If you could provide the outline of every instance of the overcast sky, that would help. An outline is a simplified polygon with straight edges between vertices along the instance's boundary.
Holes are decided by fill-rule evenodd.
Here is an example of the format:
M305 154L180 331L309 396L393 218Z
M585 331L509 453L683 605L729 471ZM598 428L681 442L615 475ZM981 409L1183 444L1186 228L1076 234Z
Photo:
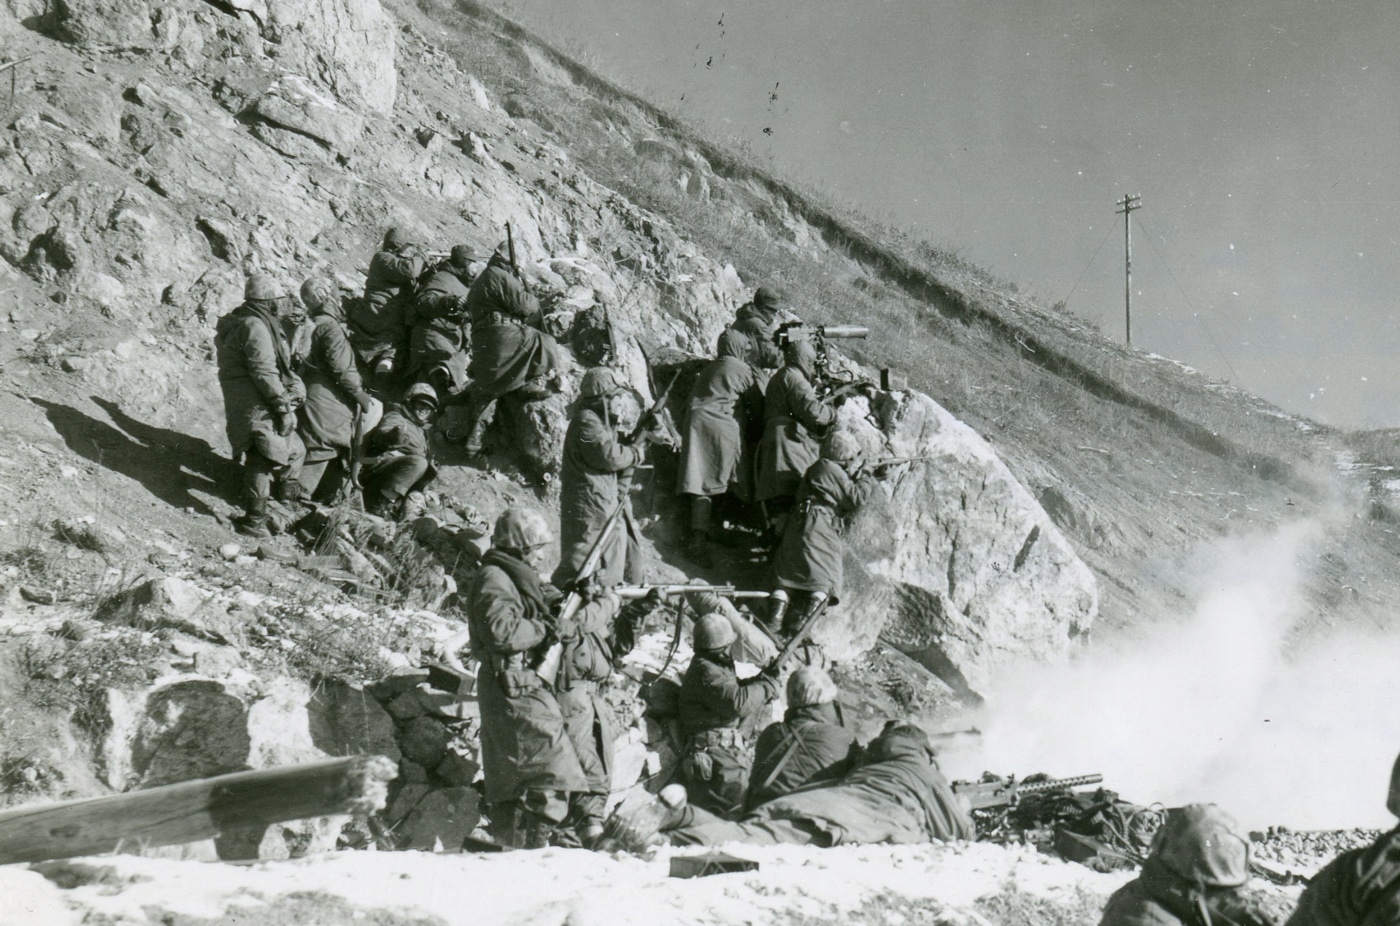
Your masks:
M1141 193L1143 208L1134 214L1133 345L1189 364L1310 417L1345 426L1400 426L1400 378L1393 375L1400 268L1399 74L1400 5L1390 0L831 0L491 0L497 8L571 51L586 50L602 73L720 134L745 139L774 167L956 250L1048 304L1068 298L1069 308L1120 340L1123 335L1123 231L1114 203L1125 193Z

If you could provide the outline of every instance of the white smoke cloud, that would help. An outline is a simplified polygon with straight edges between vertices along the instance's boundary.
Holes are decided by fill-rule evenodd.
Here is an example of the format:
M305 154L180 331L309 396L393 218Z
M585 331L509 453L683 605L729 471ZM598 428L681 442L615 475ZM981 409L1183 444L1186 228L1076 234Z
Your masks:
M1198 558L1194 609L1179 622L1153 628L1129 644L1092 647L1069 665L1026 667L995 685L996 696L972 718L984 735L945 757L943 766L955 777L972 777L984 769L1069 775L1097 771L1104 775L1104 785L1139 803L1214 801L1251 828L1283 823L1296 828L1389 827L1394 822L1384 809L1386 783L1400 743L1400 638L1335 637L1287 659L1284 642L1301 609L1303 581L1324 532L1317 522L1300 522L1271 536L1229 541Z

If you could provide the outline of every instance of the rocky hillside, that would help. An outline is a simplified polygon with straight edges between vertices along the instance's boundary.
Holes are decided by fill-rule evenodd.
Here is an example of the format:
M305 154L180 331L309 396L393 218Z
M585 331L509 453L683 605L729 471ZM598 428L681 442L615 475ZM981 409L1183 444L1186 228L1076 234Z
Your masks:
M1302 565L1308 598L1299 639L1332 625L1385 626L1395 598L1393 518L1383 478L1367 479L1335 435L1159 358L1126 351L945 253L849 214L760 171L475 4L398 0L0 0L0 30L17 88L0 133L0 420L5 497L0 498L0 787L6 802L100 793L333 754L376 751L401 762L388 809L371 821L320 820L189 849L197 857L293 857L341 845L425 850L456 845L476 826L474 719L470 706L420 684L423 651L454 628L450 592L479 547L480 525L514 502L557 513L549 469L579 370L595 361L603 307L619 335L622 366L640 394L653 395L652 377L688 376L758 282L779 283L809 321L870 324L873 337L848 348L850 364L891 369L910 386L850 403L841 412L872 454L932 458L897 468L853 530L849 596L820 634L867 726L900 711L937 725L995 690L999 675L1023 663L1062 661L1093 639L1128 637L1182 610L1200 545L1305 519L1320 524ZM228 455L211 345L216 319L239 303L245 274L268 271L292 291L311 273L329 273L354 291L386 226L403 225L434 247L494 245L510 222L527 276L545 298L550 326L575 357L565 394L533 415L482 465L468 465L448 447L434 515L398 536L355 532L355 550L308 551L289 538L246 549L230 529L239 479ZM683 560L673 460L662 456L637 498L655 579L763 582L762 565L739 558L707 572ZM669 628L657 621L612 696L624 721L618 791L659 779L670 759L665 732L642 718L636 683L662 667ZM860 893L817 903L822 913L866 908ZM220 901L270 888L230 885ZM183 922L221 922L217 913L185 912ZM714 920L742 914L716 901Z

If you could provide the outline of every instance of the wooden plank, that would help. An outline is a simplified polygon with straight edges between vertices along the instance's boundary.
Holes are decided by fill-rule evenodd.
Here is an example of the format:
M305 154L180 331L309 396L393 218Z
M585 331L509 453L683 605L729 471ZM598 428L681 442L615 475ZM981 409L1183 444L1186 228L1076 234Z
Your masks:
M0 865L108 853L129 845L156 846L180 844L212 837L227 829L264 826L285 821L338 814L369 814L384 807L388 782L396 776L396 765L383 756L358 756L219 776L110 796L20 807L0 813Z

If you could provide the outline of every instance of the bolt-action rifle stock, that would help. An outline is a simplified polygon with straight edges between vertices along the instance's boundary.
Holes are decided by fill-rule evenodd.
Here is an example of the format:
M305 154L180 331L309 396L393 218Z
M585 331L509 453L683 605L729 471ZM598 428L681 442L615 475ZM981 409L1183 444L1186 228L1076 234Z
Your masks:
M1050 778L1035 781L1019 782L1012 776L987 778L976 782L958 781L951 783L954 793L966 799L971 810L989 809L1013 805L1025 796L1057 791L1067 791L1100 783L1103 779L1101 774L1094 773L1058 779Z

